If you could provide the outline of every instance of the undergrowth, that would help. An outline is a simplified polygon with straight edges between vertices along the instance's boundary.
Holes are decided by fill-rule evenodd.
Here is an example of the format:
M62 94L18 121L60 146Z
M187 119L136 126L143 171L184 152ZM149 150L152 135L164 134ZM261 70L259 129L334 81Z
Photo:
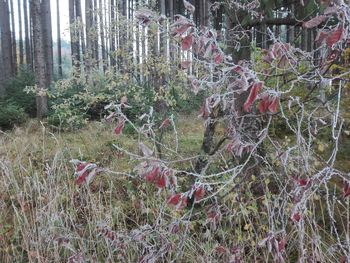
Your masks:
M274 191L278 181L273 180L274 176L266 174L263 180L252 178L247 183L243 181L236 187L222 196L221 217L219 223L208 219L209 210L204 213L200 207L193 207L191 221L186 225L179 223L183 212L173 209L166 204L166 193L153 186L133 177L134 160L123 153L116 150L113 144L122 146L130 151L137 151L132 135L113 136L113 125L108 123L92 122L79 132L52 132L45 123L31 121L25 126L0 135L0 170L1 174L0 193L0 262L136 262L144 260L144 249L154 251L161 260L168 262L175 258L181 262L226 262L235 255L245 262L273 262L273 257L263 249L263 242L269 234L268 225L288 224L282 227L288 232L280 233L276 230L276 241L281 242L279 235L283 236L286 243L285 252L288 256L289 262L294 262L297 258L296 250L300 244L292 221L287 219L283 222L277 223L287 213L274 205L274 200L278 200L279 193ZM326 215L322 196L316 193L312 199L314 209L306 212L318 220L304 223L308 225L307 240L315 239L315 243L308 244L313 254L322 254L324 262L332 262L343 257L341 251L327 245L334 243L335 236L330 232L330 220ZM177 122L179 133L179 140L184 158L197 152L190 152L200 148L203 130L202 124L194 117L179 117ZM90 185L75 185L74 170L70 162L74 158L96 163L100 166L109 168L98 175ZM336 202L332 204L340 232L349 234L349 199L345 202ZM262 188L263 195L257 195L254 191L257 185ZM183 251L178 251L175 246L184 242ZM171 136L166 135L164 140L174 140ZM189 169L178 163L178 169ZM331 189L338 191L336 181ZM167 226L163 226L164 222L172 222Z

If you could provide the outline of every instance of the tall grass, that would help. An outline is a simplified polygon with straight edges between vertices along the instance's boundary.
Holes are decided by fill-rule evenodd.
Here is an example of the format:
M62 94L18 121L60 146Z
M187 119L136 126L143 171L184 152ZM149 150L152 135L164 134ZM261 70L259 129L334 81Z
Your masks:
M135 177L133 172L134 160L112 148L112 144L120 144L131 151L137 148L131 135L123 135L117 139L113 137L112 126L105 123L91 123L84 129L78 132L53 132L43 124L31 121L26 126L0 135L0 262L208 262L280 262L285 258L294 263L300 257L299 248L305 248L305 260L309 262L342 262L350 251L345 249L349 241L349 199L341 200L336 181L326 187L311 193L312 197L308 199L308 210L304 211L302 224L297 224L290 219L291 207L283 181L277 173L267 167L263 171L263 181L253 178L248 182L237 179L236 185L222 197L221 203L209 202L179 212L166 204L167 193ZM184 155L193 153L189 151L200 147L202 128L192 117L180 121L179 140ZM76 158L96 163L107 170L96 177L89 186L75 184L73 166L69 161ZM216 221L208 215L216 209L220 214L220 220ZM258 186L263 195L255 194ZM334 193L334 199L325 198Z

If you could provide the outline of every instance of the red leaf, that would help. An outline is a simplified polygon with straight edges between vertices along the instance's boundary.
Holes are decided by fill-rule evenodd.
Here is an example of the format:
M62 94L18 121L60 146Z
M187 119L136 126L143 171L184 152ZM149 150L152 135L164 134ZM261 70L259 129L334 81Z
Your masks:
M198 187L197 187L194 193L194 198L196 202L200 201L205 195L205 188L202 186Z
M242 74L244 72L243 68L240 66L236 66L232 69L235 73Z
M181 198L181 195L183 194L179 193L174 195L173 195L168 198L167 202L168 204L176 206L179 202Z
M283 252L281 251L285 250L285 248L286 242L284 238L282 238L278 243L278 252Z
M178 209L182 209L182 208L186 207L187 203L187 197L180 193L173 195L168 198L167 203L170 205L176 206Z
M269 95L266 93L261 96L261 100L258 106L258 108L261 114L263 114L267 112L270 102L269 101Z
M146 181L151 182L153 182L158 174L159 174L160 170L161 169L157 166L158 167L154 167L151 171L147 173L145 177L146 179Z
M90 163L79 163L76 168L76 171L79 172L83 170L84 168L85 170L85 167Z
M303 27L308 29L316 27L326 20L328 17L324 15L319 15L321 16L317 16L313 18L308 21L303 23Z
M116 135L120 135L121 134L123 129L125 125L125 121L123 118L119 120L116 127L115 127L114 131Z
M342 25L338 25L340 26L327 37L326 42L329 48L330 47L331 47L341 39L343 34L343 27Z
M293 213L292 219L293 221L298 222L301 220L301 216L298 212L294 214Z
M157 187L160 188L165 188L166 186L166 181L167 183L166 178L166 176L165 175L161 175L156 179L156 183L155 181Z
M251 107L251 106L255 100L263 84L262 82L257 82L253 84L251 88L250 93L245 103L244 102L243 108L245 112L249 112Z
M167 128L170 124L171 122L169 118L168 118L164 120L161 124L159 128L160 129Z
M221 64L223 62L224 58L223 54L221 52L217 53L214 57L214 60L215 64Z
M185 0L183 0L184 5L187 10L193 15L195 11L195 8L192 4Z
M350 196L350 183L348 182L344 182L343 185L343 198L346 198Z
M269 104L268 109L271 113L275 113L277 112L278 102L278 98L279 97L275 96L271 99Z
M300 179L296 182L298 182L299 186L303 187L307 185L309 181L306 179Z
M75 183L78 185L80 185L86 182L88 185L90 182L95 176L98 172L96 164L84 162L80 162L76 167L75 172L76 180L75 178Z
M87 176L88 178L89 173L90 172L86 170L86 171L77 177L75 181L76 184L79 185L83 184L86 180Z
M182 39L181 44L182 50L185 51L190 49L193 43L193 38L192 34L190 34L188 35Z

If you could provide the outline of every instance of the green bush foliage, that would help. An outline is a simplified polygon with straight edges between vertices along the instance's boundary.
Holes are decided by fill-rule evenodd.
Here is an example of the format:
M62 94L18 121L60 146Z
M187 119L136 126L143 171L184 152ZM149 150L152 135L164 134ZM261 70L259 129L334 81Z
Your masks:
M27 114L32 117L35 117L36 112L36 108L35 95L26 93L24 90L27 86L31 86L35 85L35 79L33 74L30 70L25 67L21 67L16 77L9 81L5 87L5 96L4 100L15 104L24 109Z
M0 102L0 128L5 130L13 128L16 125L23 124L26 119L26 115L24 109L13 102Z
M58 81L54 89L50 91L50 104L51 112L48 118L49 124L58 127L65 129L75 129L80 128L86 124L87 120L100 120L109 113L103 108L111 102L119 101L123 96L127 97L128 103L133 106L124 110L128 118L134 121L138 119L141 114L150 110L150 105L155 107L160 100L166 105L166 112L162 111L157 114L156 118L160 121L168 114L179 112L186 113L190 113L199 109L202 102L203 95L191 100L187 88L187 82L178 75L173 77L179 81L175 81L170 80L165 83L155 88L153 81L141 81L133 77L132 74L123 74L112 72L108 72L104 75L98 71L93 71L88 81L84 76Z

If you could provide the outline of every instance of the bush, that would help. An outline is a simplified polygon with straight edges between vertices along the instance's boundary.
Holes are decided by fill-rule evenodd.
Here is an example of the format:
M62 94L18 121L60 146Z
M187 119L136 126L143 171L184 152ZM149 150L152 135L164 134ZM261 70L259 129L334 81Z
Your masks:
M24 109L21 107L12 102L1 102L0 105L0 128L5 130L6 129L10 129L14 127L16 125L22 124L25 120L26 119L26 115Z
M66 130L76 130L82 128L86 123L87 119L85 114L78 109L80 108L74 108L74 106L67 104L60 104L55 106L54 106L53 110L49 113L49 115L47 119L49 124L58 128Z
M35 117L36 113L36 109L35 94L27 94L24 90L27 86L31 86L35 85L35 79L33 73L26 68L25 67L21 67L16 77L9 81L5 87L5 96L4 101L8 101L12 102L20 107L24 109L24 111L32 117Z

